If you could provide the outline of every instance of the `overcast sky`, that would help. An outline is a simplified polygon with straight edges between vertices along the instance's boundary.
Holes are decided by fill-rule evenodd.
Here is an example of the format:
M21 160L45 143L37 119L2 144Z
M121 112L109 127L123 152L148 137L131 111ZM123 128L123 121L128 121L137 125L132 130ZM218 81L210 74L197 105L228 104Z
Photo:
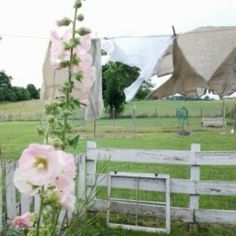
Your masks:
M84 24L92 29L95 36L99 37L108 36L157 35L168 34L172 34L171 26L174 25L177 33L189 31L201 26L236 26L236 0L199 0L195 1L191 0L147 0L143 1L135 0L86 0L82 9L86 19ZM42 66L51 30L56 28L55 21L65 16L72 16L73 11L72 7L74 0L0 0L0 36L2 36L2 41L0 41L0 70L5 70L7 74L13 77L12 85L25 86L30 83L34 83L37 88L41 87L42 81Z

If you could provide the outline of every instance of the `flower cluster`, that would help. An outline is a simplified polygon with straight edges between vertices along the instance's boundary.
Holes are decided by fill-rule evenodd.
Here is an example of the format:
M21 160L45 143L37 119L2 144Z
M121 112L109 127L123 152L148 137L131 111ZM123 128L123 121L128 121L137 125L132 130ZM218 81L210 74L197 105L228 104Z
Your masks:
M42 191L42 187L43 187L45 195L44 197L45 201L52 198L60 204L69 210L74 211L75 197L73 194L74 188L75 165L73 155L65 152L61 150L55 150L52 146L48 145L38 144L30 144L28 148L24 150L18 162L18 166L15 171L13 180L15 185L21 193L28 196L32 196Z

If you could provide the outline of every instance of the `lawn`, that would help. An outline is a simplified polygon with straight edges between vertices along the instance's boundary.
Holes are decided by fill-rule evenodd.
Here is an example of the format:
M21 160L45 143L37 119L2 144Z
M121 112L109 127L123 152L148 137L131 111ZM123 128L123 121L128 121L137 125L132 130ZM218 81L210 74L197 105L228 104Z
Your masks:
M230 134L233 122L229 117L227 118L228 126L225 128L203 128L200 124L200 116L201 106L206 105L210 109L204 108L211 114L220 112L222 102L208 101L199 102L199 101L190 102L184 101L173 102L169 101L149 101L147 102L134 102L126 106L126 114L135 106L140 117L146 109L155 111L155 106L158 106L158 112L151 117L138 118L133 119L128 116L121 119L98 119L96 122L92 121L73 120L73 124L74 130L80 133L80 142L78 148L67 150L74 153L80 153L85 151L86 141L91 140L96 141L98 147L142 148L147 149L176 149L189 150L192 143L201 143L201 150L236 150L236 136ZM43 142L42 137L37 135L36 127L46 125L42 119L41 121L10 121L0 122L0 141L1 149L6 159L17 159L22 151L29 143L36 142ZM188 166L178 167L171 165L152 165L124 163L109 163L108 170L128 171L156 173L169 173L171 177L180 178L189 178L189 171ZM174 222L171 235L185 235L189 236L202 235L236 235L235 228L204 225L201 225L198 232L189 231L186 225L179 222ZM201 168L201 179L236 180L236 167L220 167L215 168L205 167ZM234 197L205 196L200 198L200 207L205 208L233 209L236 210L236 202ZM176 108L188 104L189 112L193 114L189 119L189 125L185 127L191 131L190 136L180 136L176 134L179 129L179 122L174 116L174 112ZM138 232L134 233L119 230L113 231L102 226L102 221L97 228L101 227L99 235L129 235L133 236L140 235L150 235ZM186 206L188 202L188 197L175 194L171 196L172 205L179 206ZM23 105L9 109L14 104L0 104L0 114L3 110L6 112L24 112ZM226 107L229 110L234 108L235 101L229 100ZM28 111L34 112L33 106L34 102L28 102ZM95 234L94 229L98 234L98 230L91 228L91 235ZM105 197L103 190L100 196Z

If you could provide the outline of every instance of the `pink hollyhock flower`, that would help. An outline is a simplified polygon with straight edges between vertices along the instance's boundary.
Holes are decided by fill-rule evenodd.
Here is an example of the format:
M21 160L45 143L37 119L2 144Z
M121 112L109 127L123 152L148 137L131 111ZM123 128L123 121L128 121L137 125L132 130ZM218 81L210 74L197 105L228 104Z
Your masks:
M80 60L79 65L73 67L73 69L76 73L76 71L81 71L82 73L82 78L80 82L81 86L81 90L84 90L89 91L93 83L93 80L95 76L95 71L96 73L95 67L92 66L92 56L88 54L85 54L80 56Z
M16 216L11 222L11 224L17 227L24 228L32 227L34 223L34 218L35 218L33 213L27 212L25 213L24 214L20 216Z
M86 54L80 56L80 60L78 69L82 70L82 71L86 70L92 66L92 57L91 55L86 53Z
M76 198L75 196L70 189L63 189L65 190L61 190L57 193L59 193L59 202L62 206L68 210L73 212L75 208Z
M33 195L37 192L37 188L44 185L53 184L57 176L59 176L62 170L62 167L59 161L58 154L56 150L52 146L48 145L38 144L30 144L27 149L24 150L18 162L18 166L14 174L13 180L15 185L19 191L28 195Z
M59 203L67 209L72 211L74 210L75 200L76 198L73 193L74 191L74 179L76 168L73 155L71 154L66 153L62 150L58 150L57 152L59 161L62 167L60 175L56 178L55 183L56 188L59 194Z
M71 154L65 152L61 150L57 150L57 154L59 162L62 168L61 173L61 175L66 176L72 179L74 178L76 172L76 168L74 160L74 156Z
M70 55L69 56L69 51L65 50L64 47L64 42L68 41L69 37L69 31L67 31L60 37L56 31L52 31L51 34L51 39L50 58L50 62L53 68L56 69L61 69L60 64L63 60L68 60Z
M91 47L91 38L90 34L86 34L86 35L80 37L80 43L76 48L76 52L78 56L82 55L88 52Z

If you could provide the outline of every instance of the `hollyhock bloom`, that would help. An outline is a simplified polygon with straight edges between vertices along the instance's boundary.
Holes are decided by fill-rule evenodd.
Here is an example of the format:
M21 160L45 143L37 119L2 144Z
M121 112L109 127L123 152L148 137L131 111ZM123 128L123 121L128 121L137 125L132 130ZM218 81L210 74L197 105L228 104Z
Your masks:
M34 218L35 218L33 213L27 212L25 213L24 214L20 216L16 216L11 222L12 225L17 227L24 228L32 227L34 223Z
M74 179L76 168L73 155L71 154L66 153L62 150L58 150L57 153L60 165L62 166L62 169L60 175L56 178L55 183L55 185L59 195L59 203L67 209L71 211L75 210L74 209L75 201L76 198L73 193L74 191Z
M69 42L71 34L71 31L67 30L62 36L58 36L60 35L55 31L51 31L51 39L50 58L50 62L54 69L61 69L60 63L64 60L69 60L70 55L70 51L69 50L65 50L64 45L65 42ZM75 52L81 60L81 56L87 53L91 47L91 38L89 34L80 37L79 40L80 43L76 46L75 51Z
M38 187L54 183L57 176L59 176L62 170L62 167L59 161L57 151L53 147L49 145L37 144L30 144L27 149L24 150L18 162L18 166L14 174L13 180L15 185L19 191L28 195L34 195L37 191L37 187Z
M76 52L78 55L82 55L86 53L90 50L91 46L91 38L90 34L86 34L88 35L81 36L80 39L80 43L76 48Z
M57 193L59 193L59 202L62 206L68 210L73 212L75 208L76 198L75 196L70 189L63 189L65 190L61 190Z
M69 31L67 31L60 37L56 31L52 31L51 34L51 39L50 58L50 62L52 66L55 70L57 69L61 69L60 63L64 60L68 60L70 56L70 55L69 51L64 49L64 42L68 41L69 37Z
M76 166L75 167L74 156L72 154L68 153L65 152L61 150L57 150L57 154L59 162L62 167L61 175L64 175L69 177L72 178L75 176Z

